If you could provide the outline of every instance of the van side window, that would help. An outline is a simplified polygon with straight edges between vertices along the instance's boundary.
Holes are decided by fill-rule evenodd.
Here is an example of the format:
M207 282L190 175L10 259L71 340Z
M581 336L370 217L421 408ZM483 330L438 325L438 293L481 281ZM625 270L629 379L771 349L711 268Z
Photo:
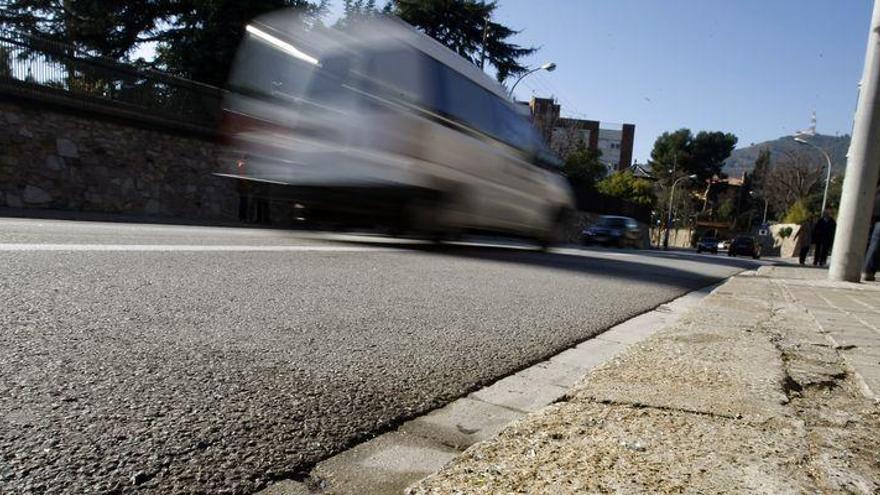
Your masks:
M542 147L542 141L530 123L513 108L510 103L487 90L460 73L419 51L398 49L391 51L374 53L367 62L361 74L360 86L368 92L403 100L441 114L526 152L534 153Z
M425 88L421 83L420 64L420 54L413 50L398 49L390 51L379 51L372 54L366 61L363 74L377 87L371 88L387 95L417 104L423 104L425 99Z
M495 97L494 104L493 135L505 142L524 151L533 152L538 148L533 138L532 128L528 121L517 113L508 103Z
M440 71L440 91L441 97L439 110L443 113L448 115L487 134L491 134L492 117L491 94L456 71L444 65Z

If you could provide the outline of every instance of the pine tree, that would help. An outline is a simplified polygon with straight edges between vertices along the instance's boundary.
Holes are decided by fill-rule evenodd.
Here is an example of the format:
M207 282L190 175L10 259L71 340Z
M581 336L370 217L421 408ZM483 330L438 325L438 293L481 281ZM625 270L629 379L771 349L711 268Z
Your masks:
M524 48L507 40L520 32L491 20L492 15L497 7L496 3L482 0L393 0L386 6L385 11L397 16L438 41L472 63L479 65L484 45L483 40L486 33L485 53L486 61L496 68L498 82L504 82L509 76L523 73L528 69L518 61L522 58L536 52L537 48Z
M259 15L284 8L298 9L311 19L325 12L327 1L288 0L146 0L135 2L110 2L98 0L8 0L8 5L0 11L0 26L73 46L80 50L121 61L127 61L131 53L143 43L157 43L157 57L152 66L180 76L219 86L225 83L227 74L248 22Z

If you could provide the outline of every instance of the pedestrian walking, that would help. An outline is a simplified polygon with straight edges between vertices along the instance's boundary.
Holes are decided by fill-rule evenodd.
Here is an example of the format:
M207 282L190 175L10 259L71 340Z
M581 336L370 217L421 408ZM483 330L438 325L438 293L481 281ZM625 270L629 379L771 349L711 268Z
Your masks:
M797 233L795 235L797 241L796 245L799 245L799 265L805 265L806 259L809 252L812 241L811 236L813 223L811 218L809 218L802 222Z
M832 244L836 227L836 223L832 217L830 210L826 209L823 213L821 218L817 221L813 228L812 235L812 242L814 246L813 265L816 266L824 267L831 249Z
M871 221L872 231L868 248L866 254L862 271L863 275L863 280L868 281L874 281L877 270L880 265L880 188L878 188L875 195L874 204Z

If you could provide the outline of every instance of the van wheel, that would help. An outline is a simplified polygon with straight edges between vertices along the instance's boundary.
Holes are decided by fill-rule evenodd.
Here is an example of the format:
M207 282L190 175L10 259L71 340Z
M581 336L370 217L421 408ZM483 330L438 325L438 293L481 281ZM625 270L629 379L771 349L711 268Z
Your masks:
M410 193L400 204L398 225L396 225L397 229L417 238L440 242L445 233L438 222L437 214L438 210L443 204L443 198L434 191L426 190L417 190Z
M565 236L571 217L571 212L566 209L558 209L552 215L551 226L550 231L542 235L538 240L539 247L542 251L546 251L554 245L560 244L565 240Z

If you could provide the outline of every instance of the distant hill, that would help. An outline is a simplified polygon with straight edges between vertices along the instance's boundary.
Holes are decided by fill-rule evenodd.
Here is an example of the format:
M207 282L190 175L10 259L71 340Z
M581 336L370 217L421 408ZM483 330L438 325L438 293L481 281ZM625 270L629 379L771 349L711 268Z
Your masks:
M730 177L740 177L745 172L749 172L753 169L755 161L761 149L768 148L771 153L771 165L775 157L786 151L803 151L820 153L802 144L796 143L790 135L770 141L754 144L750 146L734 150L722 169ZM850 141L850 135L832 136L818 134L807 139L823 149L831 156L833 173L838 174L844 170L846 162L846 155ZM824 158L820 158L824 164Z

